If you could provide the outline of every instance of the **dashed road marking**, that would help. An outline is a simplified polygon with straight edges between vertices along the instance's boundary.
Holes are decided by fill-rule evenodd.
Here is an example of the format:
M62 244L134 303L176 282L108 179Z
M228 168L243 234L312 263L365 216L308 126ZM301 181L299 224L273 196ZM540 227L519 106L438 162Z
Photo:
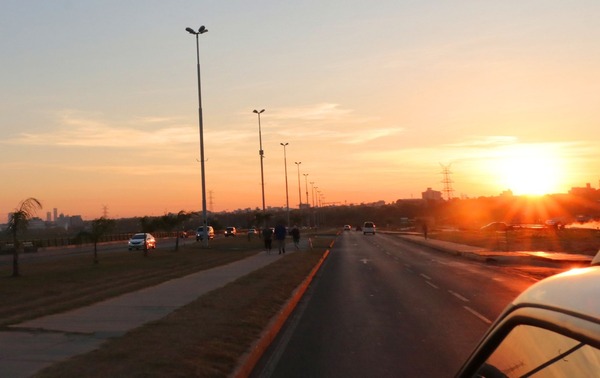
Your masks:
M493 322L487 318L476 311L467 306L463 306L465 309L477 317L484 322L488 324L490 324Z
M451 290L448 290L448 292L457 298L465 302L469 302L469 299L465 298L465 297Z
M433 283L429 281L425 281L427 284L436 289L439 289L439 287L434 284Z
M422 273L419 275L421 276L427 280L431 280L432 279L428 276Z

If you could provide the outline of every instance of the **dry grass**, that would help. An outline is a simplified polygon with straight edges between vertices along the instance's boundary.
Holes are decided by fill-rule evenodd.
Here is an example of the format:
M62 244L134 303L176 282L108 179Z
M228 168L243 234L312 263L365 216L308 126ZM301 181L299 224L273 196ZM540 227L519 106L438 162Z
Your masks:
M431 238L449 241L468 245L484 247L491 250L502 251L535 251L560 252L582 254L593 256L597 253L600 248L600 231L589 229L565 229L561 230L545 229L517 229L505 233L501 232L466 231L456 232L433 232L429 234Z
M213 243L209 249L203 249L199 243L190 244L176 251L152 250L146 258L141 252L113 252L101 255L99 264L93 265L91 255L63 257L59 259L47 260L41 263L28 263L23 265L21 269L22 276L17 278L10 277L11 266L0 266L0 326L5 326L26 320L82 306L195 272L241 259L257 252L260 248L260 241L247 242L226 240Z
M209 293L160 320L134 330L120 338L108 341L98 350L52 366L38 374L43 377L108 376L114 377L183 376L223 377L231 373L239 359L258 338L268 322L279 310L318 261L335 236L331 234L313 238L314 251L291 254L224 287ZM104 256L99 267L91 266L91 259L72 258L27 268L25 278L2 278L1 286L13 286L10 290L0 286L0 297L12 299L12 311L0 311L4 324L14 323L6 319L31 318L17 311L29 312L34 308L24 308L26 301L44 299L48 307L55 300L55 310L42 312L52 313L58 308L72 308L74 303L89 302L102 299L109 295L105 282L114 282L130 277L129 290L153 284L175 276L207 268L241 258L260 250L260 241L251 241L244 251L247 240L240 238L232 239L219 246L212 245L210 250L187 248L178 252L159 252L146 259L138 254L125 253L114 257ZM95 300L81 298L93 295ZM20 289L30 293L18 293ZM40 287L45 282L50 284Z

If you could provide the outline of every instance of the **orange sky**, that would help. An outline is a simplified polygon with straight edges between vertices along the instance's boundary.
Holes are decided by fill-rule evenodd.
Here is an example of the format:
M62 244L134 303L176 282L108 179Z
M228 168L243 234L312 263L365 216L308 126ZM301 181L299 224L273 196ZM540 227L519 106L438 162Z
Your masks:
M401 198L419 198L425 189L443 190L442 165L450 167L454 196L496 195L509 188L516 194L567 192L572 186L599 185L600 108L596 93L600 83L600 28L596 27L600 3L524 2L428 4L388 0L375 7L363 2L304 2L295 5L269 1L259 10L240 0L224 3L185 2L180 7L142 2L106 4L97 0L60 8L41 1L13 3L0 16L0 43L5 61L0 76L3 87L0 104L0 175L1 179L0 222L26 197L36 197L45 205L40 217L55 207L62 213L92 219L102 216L105 205L111 218L201 210L195 38L183 29L204 24L210 31L200 37L208 208L215 211L261 207L258 121L252 109L266 109L261 118L267 206L285 206L286 200L282 141L286 143L290 207L298 206L298 171L294 162L300 162L302 202L306 202L305 173L312 203L312 186L317 186L325 203L391 202ZM39 29L52 38L39 38Z

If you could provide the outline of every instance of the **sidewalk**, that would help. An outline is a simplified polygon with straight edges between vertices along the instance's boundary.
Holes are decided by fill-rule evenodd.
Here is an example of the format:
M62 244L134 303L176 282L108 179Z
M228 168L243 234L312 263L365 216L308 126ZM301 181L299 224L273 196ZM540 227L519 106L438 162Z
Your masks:
M273 254L267 255L262 252L246 259L165 282L156 286L129 293L85 307L28 321L12 326L12 330L0 332L0 377L29 377L44 368L62 360L97 349L107 339L121 336L127 332L144 324L162 318L177 308L192 302L204 294L221 287L249 273L272 263L284 255Z

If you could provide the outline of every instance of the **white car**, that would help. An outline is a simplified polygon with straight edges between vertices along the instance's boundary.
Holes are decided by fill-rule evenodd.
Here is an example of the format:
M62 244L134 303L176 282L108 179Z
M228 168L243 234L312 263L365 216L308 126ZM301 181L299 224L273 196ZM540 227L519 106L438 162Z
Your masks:
M351 225L344 225L344 231L348 231L352 229Z
M196 230L196 241L198 241L203 240L205 232L204 233L204 228L205 227L201 226ZM214 239L215 234L214 230L212 226L207 226L207 230L208 240Z
M131 238L128 243L128 248L130 251L134 249L138 250L139 249L156 249L156 240L151 234L147 233L136 233Z
M535 284L521 294L511 303L494 323L456 377L598 377L600 370L600 296L598 292L600 285L600 251L594 259L591 267L575 269L547 278Z
M370 234L375 235L376 233L376 226L373 222L369 221L365 222L364 222L362 229L363 233L363 235Z

